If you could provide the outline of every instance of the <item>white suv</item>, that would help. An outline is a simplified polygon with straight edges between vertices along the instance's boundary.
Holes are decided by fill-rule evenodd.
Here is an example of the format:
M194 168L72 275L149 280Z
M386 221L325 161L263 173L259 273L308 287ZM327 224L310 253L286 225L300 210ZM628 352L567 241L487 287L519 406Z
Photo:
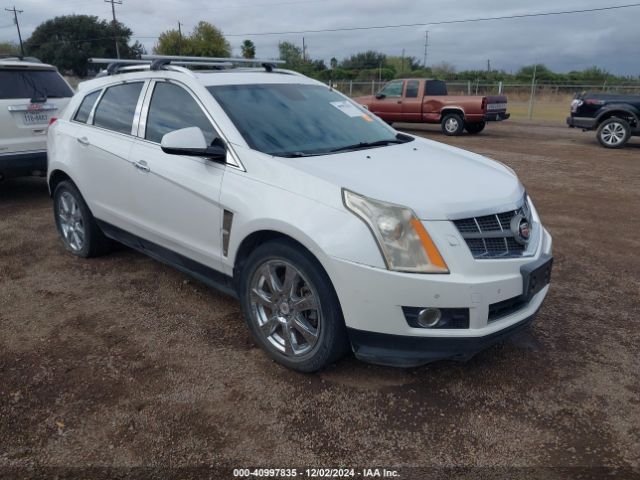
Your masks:
M315 371L334 361L351 348L358 358L374 363L407 367L445 358L464 359L530 323L547 293L552 261L552 239L541 223L533 204L513 171L499 163L453 147L398 132L329 86L298 74L272 68L192 71L156 60L153 65L128 72L109 67L110 75L83 83L66 111L49 129L49 183L54 201L55 221L67 251L86 258L108 252L110 240L117 240L239 298L246 321L256 341L278 362L299 371Z
M45 175L47 168L46 143L46 133L49 121L63 109L74 94L69 85L57 71L55 67L41 63L36 59L5 56L0 59L0 179L32 175Z

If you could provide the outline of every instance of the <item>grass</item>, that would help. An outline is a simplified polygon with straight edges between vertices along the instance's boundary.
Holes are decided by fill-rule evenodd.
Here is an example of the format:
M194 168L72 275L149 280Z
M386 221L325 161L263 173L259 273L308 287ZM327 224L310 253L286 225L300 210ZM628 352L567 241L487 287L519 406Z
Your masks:
M546 121L563 123L569 114L569 103L563 102L535 102L533 108L533 114L532 119ZM508 111L513 119L529 119L529 102L516 102L508 101Z

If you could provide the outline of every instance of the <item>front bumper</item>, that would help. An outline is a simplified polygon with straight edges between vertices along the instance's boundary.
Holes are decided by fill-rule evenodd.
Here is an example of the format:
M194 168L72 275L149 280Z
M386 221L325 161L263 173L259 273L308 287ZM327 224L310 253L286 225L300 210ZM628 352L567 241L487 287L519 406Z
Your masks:
M594 129L596 125L596 119L588 117L580 117L568 116L566 120L567 125L572 128L580 128L588 130Z
M42 175L46 174L47 168L47 156L46 151L33 151L31 152L23 152L0 155L0 179L34 175L35 174Z
M479 337L452 337L448 338L390 335L352 329L348 329L349 336L355 356L359 359L366 362L380 365L407 368L420 366L438 360L449 359L461 361L466 361L481 351L504 340L512 335L525 329L532 323L537 312L536 312L512 325L494 333Z
M505 112L493 112L491 113L485 113L484 118L485 121L501 121L506 120L510 118L510 114Z
M424 222L450 269L450 274L415 274L396 272L334 258L326 267L337 292L356 356L366 361L388 365L413 366L444 358L468 358L480 350L512 333L519 326L529 324L540 307L549 289L547 285L526 301L496 315L496 308L519 298L525 293L522 269L539 263L552 253L552 238L542 227L535 252L530 257L484 260L475 260L451 221ZM467 309L469 313L468 328L417 328L409 325L402 307Z

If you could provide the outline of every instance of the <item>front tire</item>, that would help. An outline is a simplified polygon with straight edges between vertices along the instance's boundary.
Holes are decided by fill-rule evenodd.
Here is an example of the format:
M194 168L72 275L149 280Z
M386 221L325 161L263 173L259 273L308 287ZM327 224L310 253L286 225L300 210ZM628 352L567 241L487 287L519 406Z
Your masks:
M54 206L54 217L56 226L66 250L74 255L85 258L99 256L109 252L111 245L110 240L102 233L82 196L77 188L72 182L67 180L59 183L55 188L53 196Z
M631 136L631 128L628 122L620 118L612 117L601 123L597 130L596 136L601 145L606 148L622 148L628 141Z
M464 120L460 114L454 113L449 113L444 116L441 121L441 128L443 133L448 136L458 136L462 134L464 130L465 126Z
M481 122L473 123L469 123L465 125L465 127L466 131L470 134L478 134L483 131L486 125L486 124L485 120Z
M275 240L261 245L250 254L240 274L239 290L241 305L245 319L256 342L277 362L289 368L302 372L313 372L326 367L344 355L349 347L347 333L338 299L328 276L314 257L293 242L284 240Z

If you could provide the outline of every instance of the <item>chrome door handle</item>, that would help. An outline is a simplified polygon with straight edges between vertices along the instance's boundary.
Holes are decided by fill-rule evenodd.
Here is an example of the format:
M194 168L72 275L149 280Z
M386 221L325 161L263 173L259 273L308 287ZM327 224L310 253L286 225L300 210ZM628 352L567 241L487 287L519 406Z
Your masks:
M150 171L150 167L148 165L146 161L142 160L141 161L135 162L134 161L134 166L139 170L143 172L148 172Z
M86 146L90 145L90 144L89 140L85 137L79 137L78 139L77 137L77 142L84 146Z

